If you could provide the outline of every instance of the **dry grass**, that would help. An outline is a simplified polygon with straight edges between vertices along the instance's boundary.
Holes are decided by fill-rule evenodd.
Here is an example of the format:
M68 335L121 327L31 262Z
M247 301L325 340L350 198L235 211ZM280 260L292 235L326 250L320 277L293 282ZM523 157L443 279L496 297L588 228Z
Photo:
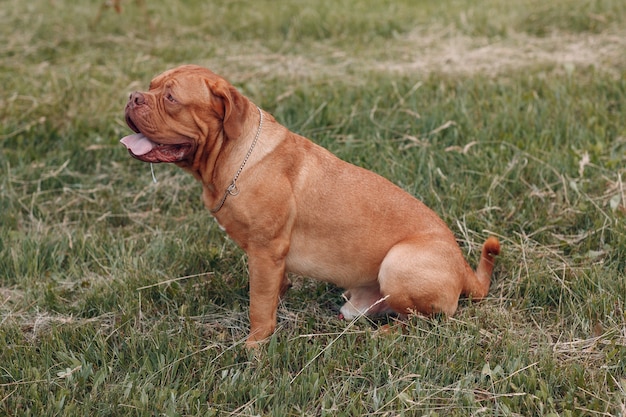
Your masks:
M626 12L621 1L423 2L358 2L322 0L313 7L305 1L205 2L123 1L120 14L90 1L10 1L0 12L0 146L0 411L7 415L371 415L616 415L626 408L625 189L626 131L624 125ZM279 329L261 352L249 353L240 346L247 333L247 269L244 254L222 235L200 202L198 184L174 167L156 166L157 185L152 183L149 167L131 160L117 142L128 131L121 114L128 91L143 89L154 74L179 63L203 64L222 74L284 124L322 144L343 158L381 173L433 207L451 227L472 264L486 234L497 234L504 244L489 297L481 303L464 302L453 319L361 320L345 323L335 319L342 290L300 277L279 308Z
M257 42L238 46L234 52L231 48L218 51L204 64L219 68L219 72L231 74L233 78L242 83L258 77L298 79L341 79L345 82L358 83L360 78L373 72L401 76L412 74L441 74L471 76L478 74L494 77L525 70L541 68L546 71L567 74L577 68L592 68L619 78L626 64L626 31L617 31L609 33L588 34L555 32L548 36L538 37L523 33L511 33L503 39L469 36L452 28L428 28L414 31L396 39L384 41L373 51L356 51L325 43L311 45L305 54L277 53Z

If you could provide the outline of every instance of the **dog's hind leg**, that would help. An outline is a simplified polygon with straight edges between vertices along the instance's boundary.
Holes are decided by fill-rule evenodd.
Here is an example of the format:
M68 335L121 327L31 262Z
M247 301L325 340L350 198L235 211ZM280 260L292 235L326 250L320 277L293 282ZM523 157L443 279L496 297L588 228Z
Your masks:
M384 297L380 292L378 284L369 286L353 288L343 294L347 302L340 308L340 318L348 320L351 320L361 315L373 316L379 314L383 314L392 311L387 304Z
M400 314L419 313L426 315L441 313L451 316L455 313L462 287L462 271L454 266L466 264L461 254L447 248L448 245L433 245L430 241L426 243L409 241L393 246L382 262L379 274L380 291L382 295L387 297L386 302L395 311Z

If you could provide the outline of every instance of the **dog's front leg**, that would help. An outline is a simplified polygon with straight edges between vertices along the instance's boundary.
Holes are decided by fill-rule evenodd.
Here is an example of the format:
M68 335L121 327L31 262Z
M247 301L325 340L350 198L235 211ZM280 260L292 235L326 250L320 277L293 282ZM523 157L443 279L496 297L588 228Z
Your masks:
M277 255L274 251L265 248L260 251L248 251L250 278L249 276L250 296L250 333L246 343L246 347L255 347L274 332L276 325L276 317L279 298L286 289L285 262L285 256L281 254Z

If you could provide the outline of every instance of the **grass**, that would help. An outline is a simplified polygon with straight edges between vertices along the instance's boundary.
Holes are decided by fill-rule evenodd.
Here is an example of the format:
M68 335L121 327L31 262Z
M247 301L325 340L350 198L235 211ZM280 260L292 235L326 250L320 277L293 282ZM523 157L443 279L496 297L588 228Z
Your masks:
M121 15L93 1L8 0L0 12L0 388L0 414L12 416L73 415L536 415L590 416L626 414L626 178L626 104L625 7L622 1L412 1L301 1L165 2L123 2ZM279 329L264 348L252 353L241 346L247 332L247 269L244 254L220 232L201 203L199 184L175 167L155 165L157 184L152 184L149 167L131 159L117 140L128 132L121 112L129 91L145 88L153 75L183 62L210 66L288 127L315 140L343 158L384 175L430 205L450 225L472 265L487 234L499 235L503 245L489 297L480 303L463 302L455 318L339 322L340 288L298 277L279 310Z

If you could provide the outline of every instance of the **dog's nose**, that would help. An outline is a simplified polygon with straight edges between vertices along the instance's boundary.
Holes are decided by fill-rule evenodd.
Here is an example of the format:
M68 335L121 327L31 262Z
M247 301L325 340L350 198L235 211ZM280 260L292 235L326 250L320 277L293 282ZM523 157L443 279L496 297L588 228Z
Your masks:
M135 105L143 105L145 102L145 98L143 94L140 92L136 91L132 93L131 93L129 98L129 102Z

